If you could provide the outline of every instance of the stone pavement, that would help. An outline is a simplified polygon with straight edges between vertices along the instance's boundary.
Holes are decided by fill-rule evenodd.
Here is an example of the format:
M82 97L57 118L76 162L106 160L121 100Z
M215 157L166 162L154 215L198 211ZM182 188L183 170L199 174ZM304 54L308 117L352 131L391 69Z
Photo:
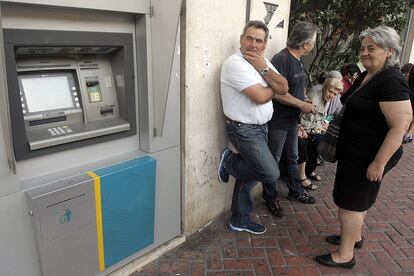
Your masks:
M385 177L376 203L368 212L363 229L363 235L365 239L364 247L355 252L357 263L353 270L328 268L316 264L311 257L336 249L336 247L323 241L327 234L339 233L339 226L336 213L336 208L331 195L336 165L328 164L317 169L323 180L318 183L319 189L312 193L317 199L316 204L310 206L288 201L284 198L280 201L287 215L283 218L271 218L260 197L255 200L254 218L266 225L267 231L264 235L254 235L246 233L235 233L227 230L229 212L217 219L205 229L190 236L186 242L130 276L157 275L221 275L225 276L278 275L414 275L414 144L404 145L405 153L398 166ZM287 193L287 189L278 188L283 198Z

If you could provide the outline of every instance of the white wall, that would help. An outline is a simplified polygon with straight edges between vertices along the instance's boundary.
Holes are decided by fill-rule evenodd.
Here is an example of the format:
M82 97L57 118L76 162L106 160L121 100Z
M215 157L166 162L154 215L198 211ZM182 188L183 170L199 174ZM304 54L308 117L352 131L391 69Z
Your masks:
M410 62L410 63L414 63L414 9L411 9L410 16L407 28L406 36L405 38L403 51L402 55L401 64L404 64Z
M198 230L212 219L229 209L233 190L234 179L231 179L229 184L224 185L217 181L217 167L220 154L227 141L224 131L224 124L220 94L220 86L219 79L221 67L224 60L239 48L239 38L245 24L246 12L246 0L213 0L209 1L195 0L188 0L184 8L184 18L182 22L185 58L183 71L184 81L182 89L184 110L182 119L183 125L183 178L184 200L183 204L184 232L188 234ZM285 21L285 31L275 33L277 38L269 41L268 46L274 49L270 56L285 46L288 25ZM265 11L263 1L259 0L252 0L252 19L259 19L263 20ZM276 15L275 22L282 17L286 18L285 10L289 10L290 1L280 0L280 7L285 13Z

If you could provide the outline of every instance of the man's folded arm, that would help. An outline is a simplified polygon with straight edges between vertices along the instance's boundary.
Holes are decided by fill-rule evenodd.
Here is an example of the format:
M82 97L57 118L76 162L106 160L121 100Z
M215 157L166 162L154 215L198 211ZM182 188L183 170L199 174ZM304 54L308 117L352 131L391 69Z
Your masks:
M265 87L260 84L256 84L246 88L242 91L245 95L258 104L263 104L271 100L275 94L273 89L269 87Z
M273 89L276 94L283 95L287 94L289 89L287 80L281 75L277 73L271 69L269 69L269 72L265 75L263 77L269 86Z

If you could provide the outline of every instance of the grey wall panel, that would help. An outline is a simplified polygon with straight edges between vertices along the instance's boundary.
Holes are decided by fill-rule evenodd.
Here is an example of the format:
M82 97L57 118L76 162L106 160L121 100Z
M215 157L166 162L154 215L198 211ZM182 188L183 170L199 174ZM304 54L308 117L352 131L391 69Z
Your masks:
M177 236L181 233L181 190L180 167L180 147L175 147L170 149L158 152L151 155L152 157L156 159L158 164L157 171L156 201L155 220L156 229L155 230L155 241L158 245L171 239Z
M32 225L28 210L27 202L25 194L22 191L11 195L0 198L0 213L1 229L0 242L1 246L0 255L0 275L4 275L23 276L27 275L34 276L40 276L40 267L37 256L38 256L34 238L34 234Z
M177 32L181 7L181 0L172 0L168 1L158 0L152 0L151 4L153 8L153 13L151 17L151 32L152 54L152 62L153 86L154 100L153 104L154 112L154 126L155 136L162 136L164 124L167 101L170 83L170 75L173 65L174 52L176 44Z
M140 148L145 151L151 153L180 145L180 39L179 18L181 5L181 1L172 1L162 7L161 1L153 1L154 7L154 15L137 18L136 28L138 76L139 82L140 140ZM138 70L143 66L148 68L148 72ZM168 7L171 11L168 14Z
M147 30L149 29L149 16L142 16L140 15L135 17L136 25L136 32L135 36L136 40L136 65L138 69L137 72L137 85L138 101L139 127L140 149L150 153L150 140L152 136L152 131L150 131L153 119L152 118L152 99L149 94L150 88L152 86L149 78L150 74L148 72L149 68L148 54L151 46L148 40Z
M133 13L149 13L150 7L150 0L119 0L115 1L89 0L73 0L69 1L65 0L8 0L3 2L19 3L54 6L77 8L93 9L102 10L115 11Z
M163 130L161 136L153 136L151 144L151 152L156 152L160 150L180 145L180 135L181 131L180 124L180 64L180 31L178 27L176 37L172 64L169 78L168 95L165 108L165 115L163 123ZM155 101L158 99L154 99L154 103Z
M87 31L106 32L113 32L134 33L135 28L134 23L134 16L130 14L120 13L111 13L107 12L77 9L71 9L51 7L39 6L17 5L8 3L0 2L2 6L2 28L33 29L60 30Z
M7 151L3 132L2 127L2 123L0 119L0 201L3 196L19 191L19 186L18 182L17 177L12 171L9 166L8 156L10 156ZM8 148L10 145L8 143Z
M1 26L1 5L0 7L0 198L5 195L7 195L18 191L19 189L17 178L13 173L14 168L13 153L11 146L12 145L10 131L10 120L8 114L9 110L7 102L7 90L5 66L4 46L3 39L3 34Z

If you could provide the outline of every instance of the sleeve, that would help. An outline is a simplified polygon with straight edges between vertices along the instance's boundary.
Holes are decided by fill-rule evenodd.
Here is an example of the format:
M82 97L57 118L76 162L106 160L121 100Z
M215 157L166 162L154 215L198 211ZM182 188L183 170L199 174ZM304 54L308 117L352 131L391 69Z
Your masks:
M265 59L266 63L269 67L269 68L278 74L281 75L280 73L274 66L271 62L266 59L266 61Z
M380 102L391 101L398 101L409 100L409 91L408 84L405 80L402 75L397 69L392 68L385 71L384 77L383 84L381 88L378 92L378 99Z
M288 71L287 68L287 61L283 60L283 58L281 55L277 54L272 58L271 62L274 67L278 72L278 73L286 78L287 78Z
M221 81L225 84L235 89L240 92L249 87L256 84L261 84L260 79L255 76L255 69L249 64L240 60L229 60L223 64L221 75Z

